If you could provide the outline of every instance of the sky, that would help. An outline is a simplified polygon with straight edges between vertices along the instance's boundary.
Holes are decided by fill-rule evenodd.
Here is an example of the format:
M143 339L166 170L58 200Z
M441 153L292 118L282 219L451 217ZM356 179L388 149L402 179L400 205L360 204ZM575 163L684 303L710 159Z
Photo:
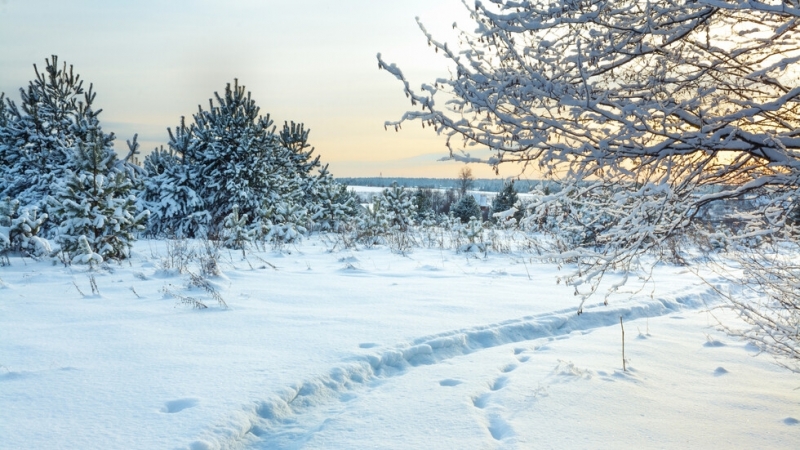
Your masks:
M376 56L380 51L387 62L395 62L412 81L412 87L448 75L446 62L430 49L414 18L418 16L437 39L455 43L452 25L470 26L466 10L460 0L405 0L401 1L355 0L174 0L167 2L151 0L0 0L0 92L18 102L20 89L34 78L33 63L43 68L45 59L55 54L94 86L104 128L117 134L116 149L126 151L125 141L137 133L144 153L168 142L167 127L176 127L182 115L188 118L236 78L251 92L254 100L279 126L285 121L303 122L310 131L310 142L336 177L381 176L456 177L464 163L438 160L448 156L444 137L416 123L408 123L401 132L383 130L385 120L396 120L411 107L399 82L387 72L378 70ZM489 166L470 164L477 177L495 177ZM510 167L500 175L516 175L520 168Z

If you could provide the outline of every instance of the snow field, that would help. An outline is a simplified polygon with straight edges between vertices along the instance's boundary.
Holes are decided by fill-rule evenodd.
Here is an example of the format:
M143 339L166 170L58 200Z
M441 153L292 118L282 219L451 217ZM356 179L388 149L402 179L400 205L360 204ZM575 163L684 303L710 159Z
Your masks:
M202 289L189 287L187 275L163 269L164 242L137 242L133 260L91 273L82 268L12 258L12 265L0 268L0 399L2 448L529 448L533 446L569 448L741 446L755 448L795 448L797 443L797 380L743 343L732 341L714 329L714 320L704 310L714 299L689 273L674 267L658 267L654 295L613 298L610 305L587 304L584 314L575 316L576 299L567 288L555 285L556 267L523 261L524 255L464 255L450 251L418 250L404 257L382 249L331 252L323 242L314 237L284 253L256 253L243 260L238 252L223 253L223 275L210 279L230 307L222 310ZM619 316L625 321L629 372L621 372ZM210 308L196 311L165 293L163 289L202 300ZM91 294L90 275L95 279L100 294Z

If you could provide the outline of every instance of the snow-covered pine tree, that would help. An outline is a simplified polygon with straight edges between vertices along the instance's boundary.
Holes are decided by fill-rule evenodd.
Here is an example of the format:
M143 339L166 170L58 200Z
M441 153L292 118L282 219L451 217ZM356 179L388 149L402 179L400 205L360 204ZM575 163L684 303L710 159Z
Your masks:
M376 196L370 208L365 209L357 218L358 240L362 243L369 246L382 243L384 235L388 233L391 227L391 218L385 205L385 200L383 196Z
M310 131L305 129L303 124L293 122L285 122L283 127L278 137L282 146L290 152L287 161L287 166L293 171L303 176L308 177L314 168L320 167L319 156L312 158L314 150L308 143L308 138Z
M5 170L11 164L7 161L8 153L8 149L10 145L10 135L7 128L9 119L8 107L6 105L5 93L0 93L0 192L2 192L7 182L5 179Z
M147 174L144 178L140 198L151 212L148 224L148 233L157 236L202 237L207 235L206 224L210 223L210 215L205 209L205 204L203 200L195 190L194 180L190 175L192 167L186 164L182 164L179 157L175 155L173 151L161 148L155 150L144 158L144 169Z
M403 232L407 231L413 224L413 220L416 210L416 206L412 192L406 189L402 186L398 186L397 183L393 183L392 187L384 189L381 195L382 199L382 206L386 209L389 219L391 228Z
M251 222L262 218L265 203L277 201L286 193L296 189L283 169L290 166L290 151L281 146L269 116L259 116L259 109L244 88L237 83L227 84L224 95L215 94L216 104L210 99L208 111L199 107L192 124L187 126L183 118L175 131L169 130L170 136L169 147L174 157L164 159L162 168L157 162L148 162L149 181L147 190L148 202L157 212L150 224L151 231L180 233L183 237L219 237L224 220L231 213L233 204L239 205L239 215L247 215ZM159 168L154 174L151 169L155 166Z
M418 188L414 194L414 203L416 207L415 214L415 222L420 224L424 222L429 223L435 219L435 212L433 204L433 198L434 194L432 189L426 189Z
M250 244L253 240L254 232L247 227L248 218L246 214L240 216L238 210L238 205L233 205L232 211L225 219L223 225L222 238L222 242L225 247L238 250L242 250L242 256L245 257L246 246Z
M227 85L224 95L215 94L216 103L210 99L208 111L201 108L193 115L194 123L188 126L183 119L175 130L170 130L169 155L163 152L145 161L148 177L144 194L148 203L155 211L149 227L153 233L180 232L183 237L219 237L226 217L231 213L233 204L239 205L239 216L248 216L248 225L261 238L294 239L307 229L309 213L318 211L316 204L325 190L320 187L334 182L324 169L316 178L310 172L320 165L307 141L309 132L300 124L286 123L279 134L268 116L260 116L258 108L248 92L236 82Z
M279 139L283 147L289 150L289 170L296 173L304 195L303 203L307 209L313 225L321 231L337 231L346 220L355 216L356 212L355 208L356 202L355 197L348 191L346 187L336 182L328 170L328 165L322 166L319 160L319 156L312 157L314 150L308 143L309 130L305 129L303 124L292 122L286 122L279 135ZM312 172L315 168L319 168L317 175L313 177Z
M40 214L35 207L27 208L20 208L20 202L7 197L0 202L0 254L11 252L19 252L28 256L44 256L50 254L51 250L49 242L45 239L39 236L42 226L47 220L47 214Z
M458 248L460 252L486 252L486 245L483 240L483 223L479 218L472 216L467 224L466 224L459 230L463 236L467 238L468 242Z
M498 218L493 215L496 214L503 213L516 207L518 211L513 214L513 218L518 221L522 218L523 214L520 207L518 205L519 200L517 192L514 186L514 181L512 180L509 182L504 184L503 188L493 200L492 203L492 220L497 222ZM509 217L504 217L504 222L510 219Z
M274 132L269 115L263 117L259 115L259 109L244 88L235 81L234 86L227 84L224 97L216 93L217 106L210 102L208 111L200 110L194 117L195 122L189 131L192 139L185 153L194 167L197 178L197 189L211 216L210 231L217 233L222 220L231 212L233 203L239 205L241 215L252 216L262 205L262 195L284 187L273 185L275 173L280 173L281 164L288 164L288 151L281 147Z
M481 209L474 197L469 194L465 194L451 210L452 215L460 219L462 223L468 223L472 217L481 218Z
M320 231L329 231L338 232L350 220L356 216L356 195L344 185L335 181L328 170L328 166L324 165L319 171L318 175L309 181L309 196L311 201L309 207L310 219Z
M143 229L150 211L137 212L136 198L132 195L132 181L127 173L119 170L118 158L109 143L108 137L92 124L83 122L88 131L87 140L76 143L74 158L76 169L59 188L51 203L54 220L59 225L57 239L63 252L75 263L93 263L106 259L123 259L127 257L136 232Z
M35 206L42 210L47 208L47 197L54 194L54 187L67 176L67 172L76 170L76 164L72 158L72 150L78 144L87 140L87 128L80 126L81 122L92 123L99 127L97 117L101 111L92 109L95 96L91 86L85 91L80 76L74 73L73 68L65 63L60 69L56 55L46 61L45 72L40 72L34 64L35 76L26 89L20 89L21 100L20 107L8 100L4 114L4 135L0 140L0 196L19 200L23 208ZM115 135L100 133L105 145L110 145Z
M308 231L304 224L308 223L308 212L301 204L290 197L287 197L272 205L268 220L268 231L265 239L278 246L298 240Z

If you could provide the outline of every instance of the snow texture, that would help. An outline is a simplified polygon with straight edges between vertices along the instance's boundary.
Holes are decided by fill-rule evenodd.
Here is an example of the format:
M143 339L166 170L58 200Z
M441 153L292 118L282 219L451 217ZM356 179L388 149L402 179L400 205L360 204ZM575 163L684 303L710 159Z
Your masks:
M324 239L310 238L284 252L221 253L219 275L207 277L203 288L192 280L193 265L175 265L176 243L139 240L125 264L104 264L90 272L86 266L63 267L13 256L0 272L0 410L5 411L0 426L3 448L326 448L676 448L797 448L797 378L747 343L732 339L715 330L716 318L729 322L735 319L716 309L713 292L682 268L661 265L655 269L652 293L614 296L609 306L587 302L582 315L576 315L577 301L569 289L556 285L557 266L525 263L522 255L480 255L421 249L401 256L381 247L358 251L332 251ZM620 316L625 325L627 372L622 369ZM180 301L189 296L209 306L199 311ZM212 291L223 297L228 307L209 299ZM189 241L181 244L199 249L201 243Z

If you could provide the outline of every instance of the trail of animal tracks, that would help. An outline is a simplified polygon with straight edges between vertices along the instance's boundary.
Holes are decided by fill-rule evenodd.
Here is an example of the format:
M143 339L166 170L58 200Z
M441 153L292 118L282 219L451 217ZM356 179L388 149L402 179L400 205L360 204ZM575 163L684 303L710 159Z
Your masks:
M206 290L190 286L188 275L164 266L164 242L139 242L132 263L93 272L12 258L12 265L0 269L0 397L2 448L247 448L251 449L340 448L481 448L714 447L797 448L800 413L796 378L745 342L734 341L716 330L717 320L735 321L723 311L706 311L715 299L689 272L664 265L654 272L654 284L640 294L613 298L609 306L589 304L582 315L575 315L576 301L569 290L556 285L557 268L513 254L468 255L436 250L417 250L403 257L384 249L333 252L323 241L311 239L289 251L225 256L222 275L209 280L230 308L221 308ZM625 324L627 371L622 370L620 316ZM210 306L196 311L180 301L189 296ZM99 292L91 292L92 277Z

